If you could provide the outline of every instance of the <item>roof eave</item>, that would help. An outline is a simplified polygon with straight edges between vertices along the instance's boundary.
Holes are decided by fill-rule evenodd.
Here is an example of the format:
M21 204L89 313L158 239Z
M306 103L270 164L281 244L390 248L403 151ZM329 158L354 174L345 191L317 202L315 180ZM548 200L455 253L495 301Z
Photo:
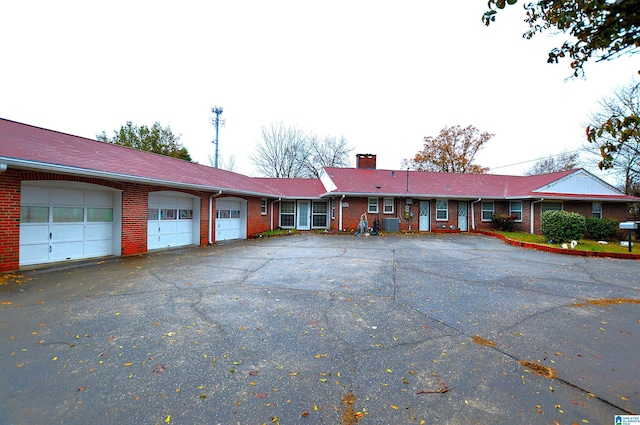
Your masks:
M0 157L0 162L16 168L57 173L61 173L78 176L100 178L132 183L152 184L174 188L189 189L201 191L214 192L222 191L224 193L252 196L271 197L279 197L276 194L247 191L216 186L194 184L130 175L81 168L62 165L38 162L5 157Z

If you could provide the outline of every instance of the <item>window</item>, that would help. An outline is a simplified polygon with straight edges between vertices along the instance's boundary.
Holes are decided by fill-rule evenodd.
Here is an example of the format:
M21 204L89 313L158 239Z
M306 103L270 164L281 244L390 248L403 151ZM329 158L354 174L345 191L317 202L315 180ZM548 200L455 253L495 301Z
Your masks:
M230 213L230 218L235 219L239 219L241 215L241 212L238 210L231 210Z
M113 222L113 208L87 208L87 222Z
M378 198L377 198L373 197L375 198L368 198L368 213L378 213Z
M394 199L392 198L384 198L383 201L383 213L386 214L393 214L394 212Z
M49 208L41 206L21 206L20 223L47 223L49 219Z
M494 212L494 202L492 201L483 201L482 204L482 221L492 221Z
M266 215L267 213L267 200L264 198L262 198L261 201L261 215Z
M149 208L148 211L148 220L158 220L159 216L159 210L154 208Z
M175 209L161 209L160 212L160 220L176 220L177 218L177 210Z
M68 222L84 222L84 208L80 207L53 207L53 223Z
M189 219L193 219L193 210L188 210L183 209L179 210L179 218L182 220Z
M281 201L280 208L280 227L286 228L294 227L295 223L295 201Z
M541 211L543 213L547 211L557 210L561 210L563 209L563 205L561 201L545 201L547 202L542 202Z
M515 221L520 222L522 221L522 201L511 201L510 204L510 215L511 215L516 217Z
M312 227L327 227L327 220L328 206L327 202L312 202Z
M595 218L602 218L602 203L600 202L593 202L592 205L592 217Z
M448 220L448 200L437 200L436 203L436 220L445 221L443 220Z

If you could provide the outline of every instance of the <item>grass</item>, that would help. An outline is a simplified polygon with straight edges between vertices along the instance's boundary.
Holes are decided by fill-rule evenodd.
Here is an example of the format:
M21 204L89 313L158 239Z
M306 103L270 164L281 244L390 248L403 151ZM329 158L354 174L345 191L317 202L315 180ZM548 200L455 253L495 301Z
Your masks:
M295 234L298 232L294 229L275 229L277 230L273 230L260 233L255 235L256 238L267 237L271 237L286 236Z
M625 253L629 253L628 247L619 245L621 244L617 241L611 241L607 244L599 244L598 241L584 239L580 239L575 249L577 250L599 252ZM500 234L510 239L523 242L557 247L561 247L562 244L549 244L545 237L541 235L537 235L523 232L492 231L495 233ZM634 241L631 253L640 254L640 248L638 245L639 241Z

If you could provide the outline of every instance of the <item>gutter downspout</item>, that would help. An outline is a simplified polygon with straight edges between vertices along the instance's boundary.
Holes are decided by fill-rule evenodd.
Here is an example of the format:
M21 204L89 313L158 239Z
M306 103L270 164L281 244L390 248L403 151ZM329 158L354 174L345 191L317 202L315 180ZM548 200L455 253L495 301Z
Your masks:
M273 219L274 221L273 212L273 207L275 203L279 203L281 200L281 198L279 198L275 201L273 201L271 202L270 211L270 230L272 231L274 230Z
M471 208L472 226L472 230L476 231L475 223L475 219L474 206L473 206L474 204L482 201L482 198L479 198L478 200L471 202Z
M8 165L5 163L0 163L0 174L5 172L8 168Z
M212 209L213 201L212 203L213 198L220 196L223 192L221 189L217 194L211 195L209 198L209 207L208 228L208 245L212 245L213 243L212 237L213 215Z
M343 194L340 199L339 216L339 232L342 232L343 230L343 208L342 203L343 205L343 199L347 196Z
M544 201L544 198L539 199L541 200L536 201L532 201L530 205L530 233L533 234L534 234L534 204Z

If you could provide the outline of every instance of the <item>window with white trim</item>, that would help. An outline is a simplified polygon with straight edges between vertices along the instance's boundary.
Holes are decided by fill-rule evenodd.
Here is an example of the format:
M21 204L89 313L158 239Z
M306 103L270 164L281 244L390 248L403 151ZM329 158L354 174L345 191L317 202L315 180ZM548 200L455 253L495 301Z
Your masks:
M326 201L312 201L312 226L315 228L327 228L328 203Z
M393 214L394 212L394 199L392 198L384 198L383 201L383 213L386 214Z
M267 199L263 198L261 200L261 215L266 215L267 213Z
M492 221L494 212L495 210L495 205L493 201L483 201L482 204L482 221Z
M436 220L439 221L444 221L448 220L448 200L436 200Z
M547 211L562 210L563 209L563 205L562 201L543 201L541 207L541 213L543 213Z
M285 228L291 228L295 226L295 201L281 201L280 206L280 227Z
M511 201L510 204L510 211L509 215L514 216L516 217L515 221L517 222L521 222L522 220L522 201Z
M376 197L370 197L372 198L368 198L368 213L378 213L378 198Z
M592 205L592 217L595 218L602 218L602 203L600 202L593 202Z

